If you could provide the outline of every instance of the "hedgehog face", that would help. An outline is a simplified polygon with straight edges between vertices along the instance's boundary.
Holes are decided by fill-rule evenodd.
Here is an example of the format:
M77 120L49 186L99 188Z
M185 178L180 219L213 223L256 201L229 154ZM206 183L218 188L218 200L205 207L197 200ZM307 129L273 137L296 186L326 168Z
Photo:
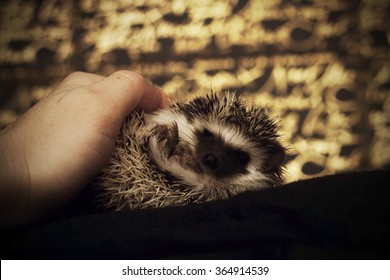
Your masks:
M250 153L238 147L236 147L227 143L220 133L214 133L206 128L201 129L194 132L197 142L195 153L195 159L200 165L201 169L208 173L215 178L221 179L247 173L247 166L251 159Z
M282 170L281 165L284 158L284 150L279 143L274 122L269 118L266 109L250 108L239 98L212 94L205 97L199 97L187 103L178 103L147 116L147 126L150 131L149 146L150 156L159 169L169 174L185 185L201 189L209 188L213 189L222 188L233 194L247 189L264 187L280 183Z

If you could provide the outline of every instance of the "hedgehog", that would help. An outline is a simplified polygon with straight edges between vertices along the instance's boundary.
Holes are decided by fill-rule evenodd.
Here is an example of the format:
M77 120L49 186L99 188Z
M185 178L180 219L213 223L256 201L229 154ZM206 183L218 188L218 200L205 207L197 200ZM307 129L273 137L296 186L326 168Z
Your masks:
M228 198L245 191L266 188L283 184L283 164L285 156L285 149L281 144L276 120L270 117L270 108L247 104L243 97L227 93L223 94L212 92L201 96L197 96L187 101L178 101L163 109L148 113L137 109L128 116L123 124L112 155L94 183L94 187L98 193L98 199L103 208L119 210L123 209L152 208L184 205Z

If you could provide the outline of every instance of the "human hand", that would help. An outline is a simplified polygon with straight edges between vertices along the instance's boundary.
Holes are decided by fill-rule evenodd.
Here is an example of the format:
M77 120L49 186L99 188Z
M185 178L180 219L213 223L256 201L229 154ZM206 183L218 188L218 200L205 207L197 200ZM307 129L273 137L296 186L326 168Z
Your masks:
M136 107L149 111L158 107L163 107L168 103L165 95L159 90L152 86L139 75L129 71L118 71L108 77L79 72L73 73L58 85L54 92L42 100L23 115L14 123L0 133L0 209L0 222L3 227L21 226L33 222L52 210L64 205L77 195L82 189L102 168L114 149L115 140L120 130L121 125L126 116Z

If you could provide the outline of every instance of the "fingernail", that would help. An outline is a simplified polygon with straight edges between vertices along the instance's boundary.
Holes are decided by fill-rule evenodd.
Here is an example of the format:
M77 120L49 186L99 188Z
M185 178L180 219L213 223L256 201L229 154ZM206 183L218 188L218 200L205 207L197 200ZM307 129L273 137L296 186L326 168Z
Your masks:
M163 107L167 107L171 105L172 103L176 102L176 99L171 96L164 93L162 93L163 100L162 101L162 105Z
M173 97L169 95L166 94L161 88L155 87L157 92L160 94L161 98L161 103L159 107L163 108L167 107L175 101Z

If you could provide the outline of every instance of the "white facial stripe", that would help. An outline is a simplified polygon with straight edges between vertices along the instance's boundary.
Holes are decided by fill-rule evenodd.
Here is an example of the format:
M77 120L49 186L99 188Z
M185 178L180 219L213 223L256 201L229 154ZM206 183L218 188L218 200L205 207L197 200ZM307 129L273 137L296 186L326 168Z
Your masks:
M245 145L247 141L241 134L238 130L231 127L228 127L223 124L214 122L210 122L205 125L207 125L207 129L214 134L220 136L224 141L227 144L234 147L242 147L243 143Z
M184 168L179 162L172 158L168 159L162 150L161 147L157 141L156 137L151 137L149 144L150 151L153 159L159 168L172 174L185 184L198 188L211 187L222 187L238 185L244 186L248 189L256 187L262 187L260 182L269 179L264 174L260 172L259 167L263 164L264 152L260 149L239 131L239 130L221 123L198 119L192 123L188 123L187 119L181 114L172 110L161 110L146 116L147 125L151 128L158 124L165 125L170 125L176 121L178 128L180 141L184 141L190 144L192 150L197 144L197 139L195 135L195 130L202 130L205 128L214 134L219 136L229 145L233 147L249 153L251 159L247 167L247 173L238 175L231 177L218 179L206 174L200 174L192 170Z
M178 118L183 117L183 116L179 114L172 110L168 110L164 109L166 110L160 110L155 113L151 114L145 114L145 118L147 122L148 125L165 124L170 124Z
M189 124L187 120L183 115L176 112L172 110L159 110L155 114L151 114L146 117L148 125L153 127L157 124L165 125L169 125L176 121L178 128L179 138L183 141L188 142L193 149L196 145L196 141L193 129L190 128L194 125Z

